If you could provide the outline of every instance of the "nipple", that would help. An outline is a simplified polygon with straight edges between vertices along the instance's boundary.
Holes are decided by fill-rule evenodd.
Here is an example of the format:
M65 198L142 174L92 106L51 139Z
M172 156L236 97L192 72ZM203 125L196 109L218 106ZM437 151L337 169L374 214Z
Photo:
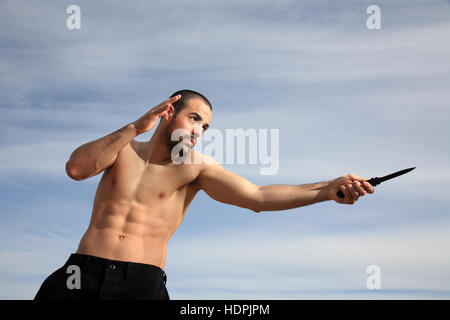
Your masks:
M117 183L115 182L117 182L115 176L112 180L112 183L113 185Z
M159 196L161 198L163 198L165 195L165 193L160 193Z

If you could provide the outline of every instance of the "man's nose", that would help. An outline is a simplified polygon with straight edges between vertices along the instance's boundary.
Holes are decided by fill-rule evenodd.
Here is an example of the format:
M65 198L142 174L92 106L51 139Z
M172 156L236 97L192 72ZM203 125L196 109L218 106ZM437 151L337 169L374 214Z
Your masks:
M194 139L200 138L202 135L202 130L196 129L194 126L194 128L191 132L191 136L195 138Z

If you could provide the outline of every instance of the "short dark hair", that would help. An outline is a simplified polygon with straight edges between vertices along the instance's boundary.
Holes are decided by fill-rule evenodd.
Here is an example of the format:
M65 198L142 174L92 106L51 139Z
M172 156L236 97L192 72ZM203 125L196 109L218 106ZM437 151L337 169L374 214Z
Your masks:
M181 94L181 98L172 105L175 109L175 114L178 114L183 108L187 106L187 101L192 98L199 98L203 100L209 107L212 112L212 108L211 104L206 97L199 93L195 91L187 89L183 89L176 92L169 97L173 97L179 94Z

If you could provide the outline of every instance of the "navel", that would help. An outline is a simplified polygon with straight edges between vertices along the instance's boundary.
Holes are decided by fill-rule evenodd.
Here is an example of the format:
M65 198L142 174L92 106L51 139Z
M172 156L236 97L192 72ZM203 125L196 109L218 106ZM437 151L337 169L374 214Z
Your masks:
M112 179L112 185L116 184L117 181L115 177Z
M121 240L125 238L125 236L123 235L119 235L119 239Z

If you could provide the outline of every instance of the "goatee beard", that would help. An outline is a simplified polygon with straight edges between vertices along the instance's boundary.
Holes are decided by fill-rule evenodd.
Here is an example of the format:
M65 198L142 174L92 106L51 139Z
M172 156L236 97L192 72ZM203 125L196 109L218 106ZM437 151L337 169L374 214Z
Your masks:
M166 133L166 141L168 148L169 146L170 153L172 152L173 148L181 142L184 140L176 141L172 141L171 139L171 135L169 131L169 128L167 128ZM181 149L178 154L180 158L181 158L190 151L191 147L190 148L190 143L185 143Z

